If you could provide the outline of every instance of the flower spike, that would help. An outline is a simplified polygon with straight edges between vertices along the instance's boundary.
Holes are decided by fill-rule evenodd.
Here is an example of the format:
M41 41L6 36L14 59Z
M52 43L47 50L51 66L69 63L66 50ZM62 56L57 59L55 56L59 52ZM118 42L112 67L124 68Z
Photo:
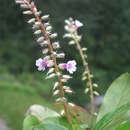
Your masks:
M39 71L43 71L48 70L46 79L57 77L57 80L54 85L53 90L53 95L58 97L58 100L59 102L59 98L62 99L61 101L64 107L64 112L70 126L71 130L73 130L72 126L72 122L70 117L68 107L67 108L68 103L65 97L65 94L68 93L72 93L72 91L69 87L67 88L64 87L67 82L70 78L72 76L68 76L62 75L62 71L65 70L69 72L71 74L76 71L76 62L73 60L66 63L65 62L66 68L62 69L60 68L60 64L62 63L57 63L57 58L61 58L61 59L65 57L65 54L63 53L59 53L58 50L60 47L60 45L58 41L56 40L58 36L58 34L51 29L53 29L49 21L50 16L48 14L42 16L41 11L38 11L37 7L36 7L34 2L32 2L29 0L16 0L16 3L21 5L20 6L22 9L23 7L23 14L25 15L29 15L29 17L32 17L26 22L32 25L32 28L34 32L34 36L35 34L37 38L37 43L41 46L42 50L43 57L36 60L36 66L37 66ZM53 39L53 43L52 41ZM57 96L61 96L59 97ZM66 100L63 100L64 99Z
M63 37L66 38L70 39L69 40L69 43L67 44L72 45L76 45L77 50L78 50L84 66L84 70L85 69L82 75L82 80L88 81L87 82L87 86L85 90L86 95L89 91L90 92L91 106L92 122L93 120L93 116L95 112L94 107L94 95L97 95L95 96L99 95L99 93L95 91L94 90L94 86L96 89L97 85L98 84L92 83L92 78L93 78L92 74L91 74L89 69L87 59L86 61L87 55L85 53L87 50L87 48L83 47L83 48L81 47L80 42L82 37L78 34L78 29L83 26L83 22L82 24L81 22L77 20L73 20L73 18L68 18L70 19L65 20L65 27L64 27L66 31L66 32ZM60 68L64 68L66 67L63 63L62 65L61 63ZM69 71L72 72L74 71Z

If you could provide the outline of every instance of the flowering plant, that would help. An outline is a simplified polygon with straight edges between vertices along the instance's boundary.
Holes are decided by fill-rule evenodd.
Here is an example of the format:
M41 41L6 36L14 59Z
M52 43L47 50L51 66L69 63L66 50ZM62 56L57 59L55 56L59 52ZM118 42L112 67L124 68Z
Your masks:
M87 59L86 52L87 48L83 47L83 49L80 44L82 36L78 34L79 28L83 26L83 25L80 21L71 19L65 20L66 25L65 26L66 34L62 37L69 38L69 45L75 45L81 57L83 63L84 69L82 76L82 80L85 80L87 85L85 91L86 95L90 91L91 108L90 106L90 114L84 109L79 106L67 101L66 94L69 94L73 92L70 86L67 85L68 80L72 78L72 74L76 71L77 67L76 66L76 60L72 60L65 62L58 62L62 60L56 60L59 59L65 59L65 54L61 50L59 41L57 39L58 34L53 32L53 28L49 21L49 15L43 15L42 17L42 12L38 10L34 2L32 2L29 0L16 0L16 3L21 5L20 6L23 10L23 14L28 16L31 19L28 19L27 23L31 24L35 37L36 35L37 42L41 47L43 57L36 59L36 66L39 71L47 71L46 79L55 78L55 82L53 86L53 94L56 98L56 103L61 104L63 109L58 113L48 108L39 105L35 105L31 106L27 112L26 117L24 121L23 130L87 130L123 130L124 126L129 123L128 119L129 115L128 111L130 110L130 86L129 88L130 82L130 74L125 74L120 77L111 85L106 94L102 105L99 111L98 115L96 115L95 106L94 95L98 96L99 94L95 89L98 85L92 81L93 76L90 72ZM62 71L66 71L67 75ZM123 89L124 93L121 93ZM129 126L127 130L130 128ZM120 118L120 120L117 119Z

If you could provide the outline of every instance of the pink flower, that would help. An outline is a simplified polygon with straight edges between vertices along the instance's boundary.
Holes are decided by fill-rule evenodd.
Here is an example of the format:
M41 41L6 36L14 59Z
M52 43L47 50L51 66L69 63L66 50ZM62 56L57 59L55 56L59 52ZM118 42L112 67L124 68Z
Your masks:
M68 61L66 65L66 69L70 74L74 74L72 73L75 72L77 68L76 67L76 61L74 60L70 61Z
M48 60L44 58L45 59L39 58L40 59L36 60L36 66L37 66L39 71L44 71L45 70L47 66L47 62Z
M63 70L67 68L67 64L65 63L61 63L60 65L59 63L59 68Z
M70 61L66 62L68 63L63 63L59 64L59 68L63 70L65 70L66 69L70 74L74 74L72 73L75 72L77 68L76 67L76 61L74 60Z
M53 66L54 65L52 60L48 60L50 59L47 57L43 58L44 59L40 58L37 60L36 61L36 66L37 66L39 71L43 71L48 67L49 68Z
M83 23L79 22L81 21L75 20L74 25L75 30L77 31L78 29L79 28L83 26Z

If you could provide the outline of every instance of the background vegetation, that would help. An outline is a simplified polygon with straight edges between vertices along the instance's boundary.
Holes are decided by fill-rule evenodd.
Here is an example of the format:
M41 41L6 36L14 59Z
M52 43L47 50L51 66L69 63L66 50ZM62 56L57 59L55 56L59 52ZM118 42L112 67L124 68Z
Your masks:
M129 52L130 52L130 36L130 0L113 0L109 1L101 0L58 0L57 1L51 0L36 0L38 7L46 14L51 14L51 20L55 30L58 32L62 48L67 55L67 59L76 59L78 63L78 69L74 76L74 80L71 81L71 85L77 94L69 98L84 107L88 103L84 94L83 95L84 86L80 79L80 75L83 69L82 67L82 63L78 54L74 48L72 52L72 47L68 47L67 42L62 39L62 35L64 34L64 19L65 19L71 16L79 20L84 23L84 28L81 29L80 32L83 36L82 45L88 47L88 60L90 68L95 77L94 79L99 85L99 91L104 93L107 88L114 78L115 78L124 72L129 72L130 70L129 64L130 64ZM29 105L35 103L47 103L48 100L51 95L51 84L44 80L44 74L40 73L36 73L35 60L41 56L41 53L39 48L35 42L35 39L31 32L31 29L25 22L26 17L23 18L23 16L17 5L16 6L14 0L4 0L0 2L0 103L0 115L6 120L11 120L13 121L8 121L10 126L14 130L21 129L20 123L22 122L23 116ZM17 120L14 114L19 115L19 121L15 124L10 122ZM31 94L26 94L31 92Z

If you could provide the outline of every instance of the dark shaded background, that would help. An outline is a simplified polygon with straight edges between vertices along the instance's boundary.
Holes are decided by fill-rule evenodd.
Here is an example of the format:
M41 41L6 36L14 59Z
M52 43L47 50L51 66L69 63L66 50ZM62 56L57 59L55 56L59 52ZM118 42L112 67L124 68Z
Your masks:
M71 84L73 87L73 89L78 93L72 97L72 100L76 100L76 102L83 105L86 101L84 94L82 92L85 86L83 84L80 79L81 74L83 69L79 54L75 49L72 50L73 47L68 47L67 41L63 40L62 36L64 33L64 19L65 19L71 16L79 20L84 23L84 27L80 31L81 34L83 34L82 46L86 46L88 49L88 58L89 66L91 70L95 77L94 79L99 85L99 91L104 93L106 89L112 81L112 80L118 76L122 73L130 71L130 57L129 59L130 46L129 42L130 42L130 0L113 0L109 1L103 0L55 0L36 0L37 6L46 14L51 14L51 20L55 30L58 32L62 48L67 55L67 59L76 59L78 63L78 71L74 74L74 78ZM35 61L41 54L40 49L34 40L35 39L32 33L31 27L28 26L25 21L26 17L24 17L19 9L19 6L15 5L14 0L1 0L0 3L0 71L1 75L8 72L10 74L16 76L16 78L24 73L34 75L37 71L35 65ZM28 80L26 77L24 81Z

